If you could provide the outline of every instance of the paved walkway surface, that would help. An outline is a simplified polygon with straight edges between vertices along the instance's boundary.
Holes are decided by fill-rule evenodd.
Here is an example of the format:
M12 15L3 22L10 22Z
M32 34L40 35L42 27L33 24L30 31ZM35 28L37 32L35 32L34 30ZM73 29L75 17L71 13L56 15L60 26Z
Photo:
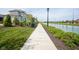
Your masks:
M56 46L54 44L49 37L47 33L44 29L41 24L38 24L37 28L36 28L29 38L24 45L21 50L57 50Z
M3 24L0 24L0 26L3 26Z

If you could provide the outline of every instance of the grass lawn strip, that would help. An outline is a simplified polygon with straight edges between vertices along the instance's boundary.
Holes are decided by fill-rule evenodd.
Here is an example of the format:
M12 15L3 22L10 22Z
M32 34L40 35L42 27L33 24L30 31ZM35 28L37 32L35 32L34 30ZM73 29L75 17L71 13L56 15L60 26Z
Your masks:
M6 29L8 30L3 30L5 29L4 27L2 31L1 29L0 32L0 49L13 49L11 50L15 49L13 50L20 49L23 45L24 43L28 38L32 32L33 30L33 28L23 27L14 27L12 28L13 27L7 28Z

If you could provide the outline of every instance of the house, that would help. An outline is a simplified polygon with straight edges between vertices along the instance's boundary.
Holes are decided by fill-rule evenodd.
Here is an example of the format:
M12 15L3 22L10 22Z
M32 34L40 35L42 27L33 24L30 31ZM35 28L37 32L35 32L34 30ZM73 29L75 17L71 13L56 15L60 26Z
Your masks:
M4 16L0 14L0 21L3 21L3 18Z
M76 19L75 22L78 23L79 23L79 19Z
M79 22L79 19L75 20Z
M23 21L27 19L25 11L21 10L10 10L9 13L10 17L11 15L12 22L14 19L15 16L19 21Z

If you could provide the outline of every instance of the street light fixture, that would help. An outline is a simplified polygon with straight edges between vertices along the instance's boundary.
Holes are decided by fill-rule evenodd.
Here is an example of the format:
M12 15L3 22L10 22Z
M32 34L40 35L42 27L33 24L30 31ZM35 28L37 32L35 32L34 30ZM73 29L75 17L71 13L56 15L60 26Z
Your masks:
M74 24L74 7L73 10L73 15L72 24ZM74 28L73 27L72 25L72 32Z
M74 7L72 10L72 24L74 24Z
M47 26L49 26L49 8L47 8Z

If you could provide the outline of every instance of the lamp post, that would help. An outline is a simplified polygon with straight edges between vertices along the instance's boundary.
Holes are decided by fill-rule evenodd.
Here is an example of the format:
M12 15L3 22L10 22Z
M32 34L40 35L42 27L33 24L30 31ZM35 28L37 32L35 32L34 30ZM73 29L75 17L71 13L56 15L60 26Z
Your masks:
M73 15L72 24L74 24L74 7L73 10ZM73 33L73 29L74 29L72 25L72 31Z
M49 8L47 8L47 26L49 26Z
M73 7L72 14L72 24L74 24L74 9Z

